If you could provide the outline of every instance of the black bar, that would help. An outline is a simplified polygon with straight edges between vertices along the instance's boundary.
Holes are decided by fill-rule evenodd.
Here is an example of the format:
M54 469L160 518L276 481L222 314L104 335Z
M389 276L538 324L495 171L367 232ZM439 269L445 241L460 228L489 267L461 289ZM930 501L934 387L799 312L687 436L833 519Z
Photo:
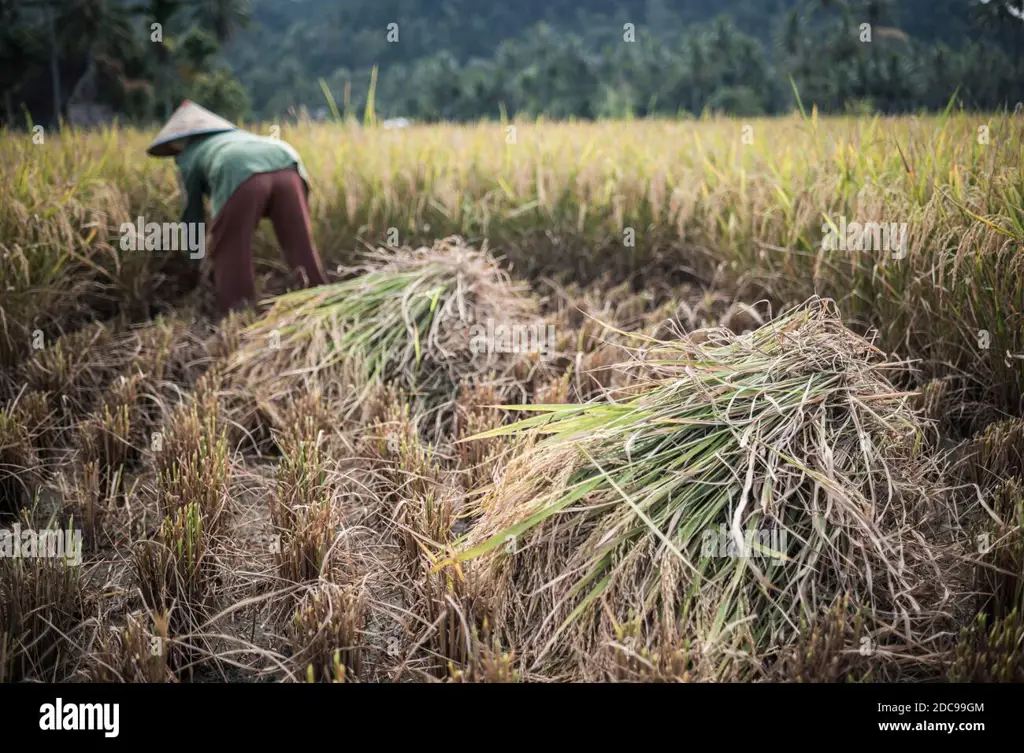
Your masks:
M421 744L503 740L547 746L559 738L577 746L587 740L609 747L614 739L633 740L632 745L653 745L663 734L680 741L680 735L704 735L723 744L730 739L746 747L759 741L776 750L802 739L808 744L902 741L932 745L940 739L968 746L980 741L1013 741L1020 737L1020 687L998 685L707 685L492 685L354 684L334 686L293 684L65 685L24 684L0 686L0 718L6 740L34 739L57 746L87 744L86 750L122 749L156 743L204 749L216 744L246 744L335 742L349 746L365 735L388 747L404 737ZM93 730L41 730L45 712L54 721L58 697L65 715L69 704L117 704L117 737L105 737L102 720L113 721L113 715L98 717ZM947 723L982 727L944 729ZM893 723L909 725L905 729L882 728Z

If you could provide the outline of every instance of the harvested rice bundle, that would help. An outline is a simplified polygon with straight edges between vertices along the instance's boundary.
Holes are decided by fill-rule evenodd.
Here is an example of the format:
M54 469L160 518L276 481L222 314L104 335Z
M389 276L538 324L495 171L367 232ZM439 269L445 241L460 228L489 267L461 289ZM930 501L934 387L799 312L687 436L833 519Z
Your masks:
M448 396L459 382L493 372L501 376L509 373L517 355L487 339L494 329L489 322L508 328L535 322L536 305L486 251L475 251L454 238L438 242L433 249L370 252L362 274L338 283L294 292L275 299L270 309L243 333L243 343L231 364L248 383L266 383L319 374L348 359L363 364L368 381L380 378L397 381L405 388Z
M523 452L481 502L480 517L453 559L481 567L491 580L513 643L526 661L592 678L600 676L599 649L621 640L626 625L641 621L648 651L677 649L684 637L692 641L703 677L762 678L771 664L796 645L801 623L812 624L845 598L866 612L867 644L859 641L842 649L857 658L863 645L892 648L885 671L917 671L942 655L940 624L969 596L953 582L962 577L950 510L936 483L936 463L921 455L922 424L907 405L911 395L894 390L884 374L893 368L871 344L843 327L831 302L815 300L742 338L722 329L703 331L695 340L666 343L650 340L637 353L630 387L613 401L571 405L504 406L542 414L478 435L484 437L524 431L527 440L543 439Z

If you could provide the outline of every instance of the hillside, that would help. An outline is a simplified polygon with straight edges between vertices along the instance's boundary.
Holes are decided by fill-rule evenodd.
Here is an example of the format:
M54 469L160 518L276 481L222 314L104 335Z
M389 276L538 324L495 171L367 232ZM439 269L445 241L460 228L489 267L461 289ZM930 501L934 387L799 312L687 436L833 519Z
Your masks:
M327 75L339 67L358 68L378 63L383 66L427 57L441 50L450 52L457 61L466 62L474 57L491 58L503 40L521 36L538 23L546 23L558 31L578 35L591 50L621 38L623 23L631 22L662 40L678 39L689 27L711 21L718 16L728 16L737 29L769 43L789 10L815 5L828 6L829 2L798 0L656 0L524 0L513 4L481 3L470 0L355 0L341 5L330 0L295 0L289 3L255 0L252 5L253 27L239 36L228 55L242 70L262 67L267 60L294 56L310 74ZM878 4L883 21L922 41L954 43L971 34L970 5L966 0L906 0ZM397 44L386 41L387 25L398 22L401 34ZM854 15L868 17L869 2Z
M598 0L594 2L525 0L514 4L483 4L466 0L391 0L338 4L324 0L300 0L286 4L257 0L252 7L252 22L227 49L227 59L250 93L255 111L269 115L303 105L313 109L327 105L317 79L325 78L340 103L348 86L351 101L363 101L372 65L380 66L376 107L383 115L407 115L427 119L496 116L500 102L510 111L546 112L552 115L595 116L700 110L708 105L743 115L791 108L790 73L820 106L844 109L848 100L867 99L887 110L942 106L969 75L955 63L946 80L887 87L877 79L918 77L936 64L931 54L948 46L952 52L978 42L998 40L1005 50L1020 50L1021 32L1003 24L993 34L978 23L977 12L967 0L791 0ZM850 37L865 20L881 31L879 49L866 54L849 46ZM731 29L730 38L718 46L720 60L704 60L693 47L709 37L721 43L721 28ZM634 23L637 50L625 48L623 27ZM704 64L712 69L696 83L689 74ZM996 106L1000 96L990 91L984 105ZM734 66L731 82L716 68ZM826 69L830 75L827 84L812 81ZM927 96L911 94L913 89L936 89ZM844 23L845 44L835 44ZM877 59L895 53L896 64Z
M294 1L202 0L51 0L32 5L0 0L0 122L24 127L28 122L54 125L58 116L81 125L117 120L143 125L167 118L175 102L189 97L231 118L270 120L297 116L303 108L325 117L333 99L342 115L362 118L403 116L422 121L461 121L508 116L567 118L675 117L713 111L744 117L788 112L802 105L833 113L899 113L943 110L954 96L966 110L1012 109L1024 99L1024 13L1020 0L829 0L599 0L479 4L468 0ZM373 108L368 108L371 80L375 81Z

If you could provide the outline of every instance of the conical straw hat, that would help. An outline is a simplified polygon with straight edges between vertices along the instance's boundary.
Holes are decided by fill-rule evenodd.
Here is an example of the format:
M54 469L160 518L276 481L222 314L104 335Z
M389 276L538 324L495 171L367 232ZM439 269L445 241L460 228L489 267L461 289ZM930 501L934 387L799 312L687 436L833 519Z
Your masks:
M170 118L147 149L147 153L152 156L172 156L175 152L170 147L171 142L192 135L207 134L235 130L237 126L193 102L185 100Z

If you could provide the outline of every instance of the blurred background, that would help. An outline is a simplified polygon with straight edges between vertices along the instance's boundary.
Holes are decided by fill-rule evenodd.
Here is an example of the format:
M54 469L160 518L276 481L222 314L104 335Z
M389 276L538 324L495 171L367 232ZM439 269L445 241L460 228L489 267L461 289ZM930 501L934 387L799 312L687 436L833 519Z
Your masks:
M953 98L969 110L1013 109L1024 95L1024 0L519 0L511 4L463 0L0 0L0 121L20 128L29 123L53 124L58 115L71 123L87 125L113 121L147 124L165 118L182 98L192 98L230 118L251 120L357 118L427 121L512 117L599 118L698 116L707 110L735 116L768 115L816 105L821 112L861 114L943 110Z

